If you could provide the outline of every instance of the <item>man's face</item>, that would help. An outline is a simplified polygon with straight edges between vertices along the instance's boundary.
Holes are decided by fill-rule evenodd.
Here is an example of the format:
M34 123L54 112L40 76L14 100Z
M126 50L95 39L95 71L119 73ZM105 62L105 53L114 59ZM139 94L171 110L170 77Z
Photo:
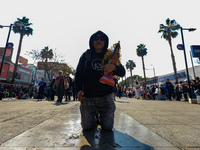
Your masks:
M102 35L97 35L94 39L93 43L95 50L97 53L101 53L103 50L105 43L105 38L102 37Z

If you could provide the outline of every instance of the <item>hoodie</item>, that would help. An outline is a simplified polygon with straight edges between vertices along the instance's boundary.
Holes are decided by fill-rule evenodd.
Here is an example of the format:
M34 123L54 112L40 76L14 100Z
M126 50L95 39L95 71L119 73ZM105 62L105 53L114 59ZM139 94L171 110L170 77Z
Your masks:
M97 32L93 34L90 38L89 43L90 49L83 53L79 60L78 66L77 66L76 70L75 79L75 83L77 92L81 90L83 90L85 95L83 96L88 97L99 97L104 96L108 94L113 93L113 87L106 84L100 83L99 80L102 76L103 74L102 65L102 61L107 50L108 46L109 40L107 35L101 31L97 31ZM103 52L101 53L96 53L94 48L93 43L95 36L99 34L103 36L105 39L105 43ZM121 77L125 75L125 70L123 66L122 65L120 66L116 66L116 70L112 72L116 75L121 76ZM87 56L85 55L89 55L89 57Z

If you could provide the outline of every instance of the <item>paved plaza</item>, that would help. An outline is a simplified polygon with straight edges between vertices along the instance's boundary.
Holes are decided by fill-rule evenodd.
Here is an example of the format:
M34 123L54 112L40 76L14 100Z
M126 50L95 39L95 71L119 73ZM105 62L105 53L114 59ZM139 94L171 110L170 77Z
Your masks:
M124 98L120 99L117 99L116 103L117 109L115 115L115 122L113 131L103 131L98 125L96 129L89 131L82 131L80 121L79 102L71 102L71 107L69 107L63 112L58 114L51 118L50 118L34 127L12 138L1 144L0 150L22 150L30 149L37 150L51 150L55 149L62 150L135 150L169 150L188 149L195 150L200 149L200 139L199 141L200 133L199 127L200 119L200 105L196 104L189 104L188 102L166 101L138 100L131 98Z

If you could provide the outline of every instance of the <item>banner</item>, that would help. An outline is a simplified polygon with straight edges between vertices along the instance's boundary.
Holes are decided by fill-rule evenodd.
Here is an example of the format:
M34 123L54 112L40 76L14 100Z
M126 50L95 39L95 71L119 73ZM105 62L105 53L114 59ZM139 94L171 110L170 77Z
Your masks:
M9 65L4 63L3 66L0 78L2 78L6 79L7 77L9 66ZM1 62L0 64L1 66Z
M12 50L8 49L6 51L5 57L6 55L6 57L11 56L11 51Z
M28 60L21 56L19 58L19 63L21 63L26 66L28 65Z
M200 45L192 45L190 46L191 48L192 56L195 57L199 58L200 56Z
M10 65L9 71L12 72L14 72L14 65Z

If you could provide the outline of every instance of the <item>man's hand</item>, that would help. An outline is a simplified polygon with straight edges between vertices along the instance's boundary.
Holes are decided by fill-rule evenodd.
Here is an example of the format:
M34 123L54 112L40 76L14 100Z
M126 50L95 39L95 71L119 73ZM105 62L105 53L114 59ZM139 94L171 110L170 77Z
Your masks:
M107 63L109 64L107 64L102 67L104 71L104 75L105 74L109 73L115 70L116 68L117 67L113 64Z
M80 101L84 101L85 100L84 93L83 91L79 91L77 95L78 100Z

